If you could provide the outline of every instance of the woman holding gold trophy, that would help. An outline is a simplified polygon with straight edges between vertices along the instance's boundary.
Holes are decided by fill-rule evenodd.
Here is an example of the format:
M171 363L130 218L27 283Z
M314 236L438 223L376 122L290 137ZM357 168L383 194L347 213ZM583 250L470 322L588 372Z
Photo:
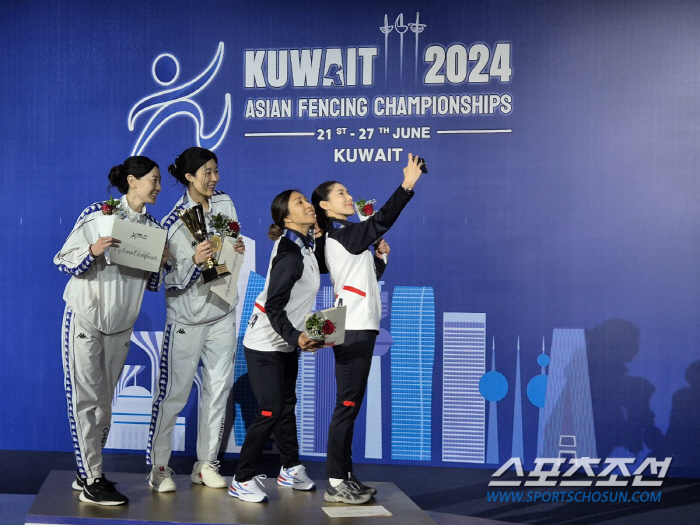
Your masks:
M115 186L123 195L121 199L95 203L82 212L65 243L53 260L59 270L71 276L64 293L65 306L62 335L63 365L69 419L78 470L73 489L81 491L79 500L104 505L120 505L128 503L128 498L117 491L114 484L104 477L102 471L102 451L110 429L112 397L127 356L132 330L141 306L144 290L158 291L162 282L162 272L145 270L120 264L111 264L108 252L120 250L120 240L100 232L106 221L128 221L126 228L141 228L144 236L150 236L149 230L161 228L157 221L147 213L145 204L154 204L160 189L161 178L158 165L147 157L135 156L112 168L109 174L110 187ZM161 256L160 249L153 256L155 269L170 257L166 247Z
M161 225L167 230L171 257L167 264L165 280L167 313L157 384L159 388L154 393L146 462L152 466L148 482L154 492L168 492L177 490L168 464L171 453L171 435L179 413L186 404L200 360L202 364L202 380L197 443L197 459L191 475L192 482L215 488L227 488L227 481L219 473L218 457L227 401L233 382L233 371L237 338L235 310L238 300L234 282L231 295L224 298L212 289L212 284L221 279L231 278L227 266L215 260L224 243L232 243L235 254L243 254L245 250L235 208L229 196L216 188L219 181L218 160L214 152L198 147L191 147L180 154L168 170L187 190Z

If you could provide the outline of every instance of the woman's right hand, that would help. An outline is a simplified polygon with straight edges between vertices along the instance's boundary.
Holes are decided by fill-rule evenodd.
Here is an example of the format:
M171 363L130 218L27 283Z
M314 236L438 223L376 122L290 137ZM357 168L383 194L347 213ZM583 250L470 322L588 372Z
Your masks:
M409 160L407 166L403 170L404 180L401 186L407 190L413 190L414 186L422 174L421 167L422 163L420 162L419 157L409 153L408 156Z
M211 244L207 239L198 244L196 248L195 253L192 258L194 263L199 266L203 264L208 259L213 256L213 250Z
M89 246L89 253L95 258L100 256L104 254L105 250L110 247L115 247L119 245L120 241L112 237L99 237L97 241Z
M298 339L298 345L302 351L309 351L314 352L318 349L324 347L324 341L313 340L309 338L302 332Z

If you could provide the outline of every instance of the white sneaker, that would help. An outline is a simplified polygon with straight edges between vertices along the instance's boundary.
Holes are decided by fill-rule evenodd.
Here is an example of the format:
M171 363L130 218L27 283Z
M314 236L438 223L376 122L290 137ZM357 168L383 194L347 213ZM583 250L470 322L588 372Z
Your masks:
M240 499L241 501L259 503L267 501L268 499L267 495L264 491L264 486L261 480L267 477L264 474L256 476L250 480L242 483L237 482L234 475L234 477L228 491L229 495Z
M148 477L149 485L154 492L167 492L176 491L176 485L172 478L173 471L167 466L158 466L154 465Z
M287 469L283 467L281 469L277 479L279 485L293 488L297 490L306 491L315 490L316 486L313 480L308 477L304 466L300 464L294 467Z
M225 478L219 474L219 461L214 461L210 462L206 461L197 461L194 466L191 476L191 480L193 483L204 484L211 488L226 488L228 484Z

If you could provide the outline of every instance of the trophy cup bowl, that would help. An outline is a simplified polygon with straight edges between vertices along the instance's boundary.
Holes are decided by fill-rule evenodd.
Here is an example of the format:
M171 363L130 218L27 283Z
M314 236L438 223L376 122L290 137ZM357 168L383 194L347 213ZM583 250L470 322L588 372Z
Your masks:
M178 215L195 239L198 244L208 239L207 235L206 222L202 205L198 204L188 209L177 210ZM205 268L202 272L204 282L207 283L231 274L225 264L219 264L214 256L207 258L204 264Z

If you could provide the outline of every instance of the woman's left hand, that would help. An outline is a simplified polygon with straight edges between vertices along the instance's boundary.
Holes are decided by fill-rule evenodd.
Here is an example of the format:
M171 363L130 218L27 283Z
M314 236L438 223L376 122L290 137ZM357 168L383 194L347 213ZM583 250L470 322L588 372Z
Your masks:
M234 243L234 248L235 252L240 253L244 253L245 251L245 246L242 237L239 237L235 244Z
M383 239L376 245L375 252L376 256L382 258L384 258L384 256L388 256L390 252L390 247L388 243Z
M166 244L163 251L161 260L160 265L161 268L165 265L170 258L171 257L171 253L167 245Z

